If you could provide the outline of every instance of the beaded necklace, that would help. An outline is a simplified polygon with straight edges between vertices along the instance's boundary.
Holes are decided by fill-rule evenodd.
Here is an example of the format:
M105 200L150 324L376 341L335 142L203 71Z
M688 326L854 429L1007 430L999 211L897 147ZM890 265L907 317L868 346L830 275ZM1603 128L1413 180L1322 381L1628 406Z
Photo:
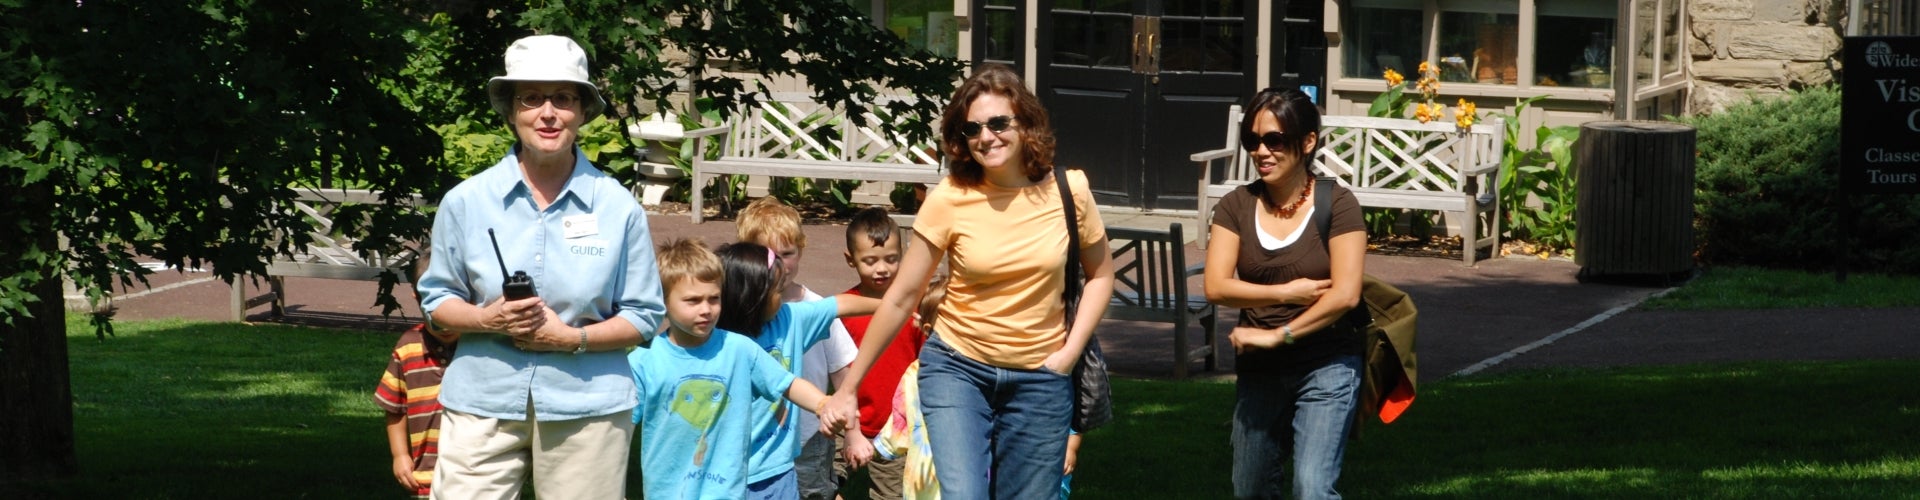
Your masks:
M1281 218L1286 219L1290 219L1294 217L1298 210L1310 196L1313 190L1313 183L1310 179L1295 201L1285 206L1276 206L1275 213ZM1269 206L1275 206L1275 203L1269 200Z

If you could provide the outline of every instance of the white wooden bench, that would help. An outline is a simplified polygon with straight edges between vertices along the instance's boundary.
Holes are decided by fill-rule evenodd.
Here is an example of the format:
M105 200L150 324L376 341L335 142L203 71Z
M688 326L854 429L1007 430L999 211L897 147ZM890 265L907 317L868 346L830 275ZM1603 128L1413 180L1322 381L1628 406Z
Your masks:
M735 175L935 184L946 175L935 142L913 142L897 129L898 122L885 106L892 101L910 101L914 98L888 98L847 108L824 106L802 93L777 93L733 113L725 125L694 130L686 134L697 151L704 151L706 138L718 136L723 140L719 158L697 157L692 164L691 217L696 224L702 221L706 202L703 191L710 182L721 175ZM855 125L849 113L864 116L866 125Z
M1314 162L1316 175L1331 176L1352 191L1361 206L1442 211L1459 225L1463 243L1463 259L1468 266L1474 264L1478 248L1490 248L1497 257L1500 219L1497 190L1503 151L1504 124L1493 117L1462 131L1450 119L1424 123L1407 119L1328 115L1322 117L1321 146ZM1241 106L1232 106L1227 117L1226 147L1193 154L1189 158L1200 165L1198 224L1209 228L1213 208L1219 198L1259 177L1239 141ZM1206 230L1199 242L1204 249Z
M238 276L232 285L231 302L233 321L245 321L247 310L271 303L273 316L284 316L286 296L284 278L289 276L368 281L379 281L384 273L392 273L400 283L411 283L409 267L418 255L412 247L389 253L374 253L364 258L355 250L356 235L336 234L335 213L347 204L380 204L381 192L353 189L320 189L304 188L294 203L294 207L315 222L315 227L309 234L314 240L291 256L276 256L267 264L265 277L269 290L258 296L246 297L244 276ZM409 200L414 207L427 206L423 199L416 196Z

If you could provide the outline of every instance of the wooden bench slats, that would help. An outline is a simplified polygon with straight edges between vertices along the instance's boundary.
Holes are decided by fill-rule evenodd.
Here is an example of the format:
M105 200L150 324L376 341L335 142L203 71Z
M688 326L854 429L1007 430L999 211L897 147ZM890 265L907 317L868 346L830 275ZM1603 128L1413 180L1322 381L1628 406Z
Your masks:
M230 302L233 321L244 321L247 310L266 304L273 304L273 313L278 316L283 312L285 299L284 276L372 281L377 281L383 273L393 272L403 282L408 281L409 274L406 268L418 255L412 248L389 253L376 253L364 258L354 248L357 241L355 235L335 235L335 213L346 204L382 204L385 195L378 191L359 189L335 189L301 188L292 208L314 221L314 230L308 233L313 240L289 256L276 256L267 264L265 275L270 289L259 296L246 297L240 276L232 286ZM424 199L416 195L407 198L405 202L417 208L428 205Z
M322 263L290 262L276 262L267 265L267 274L271 276L290 276L367 281L378 281L382 273L391 272L402 282L406 282L407 271L399 266L384 268L354 265L342 265Z
M945 174L935 165L880 164L855 162L727 157L705 162L699 174L709 178L721 174L763 175L785 177L812 177L877 181L938 183Z
M1387 207L1441 211L1457 211L1469 196L1464 194L1455 193L1410 191L1406 190L1350 187L1360 205L1364 206ZM1434 196L1435 194L1446 195L1446 197Z
M909 98L885 98L852 106L853 110L814 103L812 96L798 93L776 93L734 113L726 125L693 130L687 133L697 151L704 151L704 141L718 136L722 142L720 158L696 158L693 163L693 187L690 194L693 222L702 222L705 205L704 188L720 174L811 179L855 180L870 182L937 183L946 175L932 144L914 143L890 126L894 124L879 111L892 102L913 100ZM855 124L852 117L864 118L865 125Z

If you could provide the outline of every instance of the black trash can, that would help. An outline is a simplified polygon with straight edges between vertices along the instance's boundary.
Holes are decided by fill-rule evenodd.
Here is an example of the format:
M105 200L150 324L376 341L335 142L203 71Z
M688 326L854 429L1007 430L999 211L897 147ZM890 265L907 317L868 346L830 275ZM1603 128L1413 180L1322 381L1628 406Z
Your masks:
M1596 121L1582 125L1577 147L1576 226L1575 256L1581 282L1604 276L1626 277L1639 276L1671 281L1689 276L1694 267L1694 204L1696 129L1686 124L1656 121Z

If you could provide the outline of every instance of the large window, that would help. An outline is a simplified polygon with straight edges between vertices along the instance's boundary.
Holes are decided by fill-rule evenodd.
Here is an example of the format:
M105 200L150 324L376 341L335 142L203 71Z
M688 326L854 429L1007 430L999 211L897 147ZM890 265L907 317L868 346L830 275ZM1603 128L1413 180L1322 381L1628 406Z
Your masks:
M1019 62L1024 54L1024 45L1021 35L1021 28L1024 24L1017 0L983 0L973 28L979 32L975 37L976 42L973 51L977 60L987 62L998 62L1018 68Z
M1345 38L1348 44L1343 56L1344 77L1381 79L1385 70L1391 69L1403 75L1417 75L1417 64L1423 60L1421 15L1421 0L1353 0L1345 31L1358 35Z
M1378 79L1388 67L1409 78L1417 78L1416 68L1420 61L1431 61L1439 68L1441 81L1505 86L1610 88L1615 67L1615 24L1618 17L1615 0L1352 0L1343 18L1345 25L1341 58L1344 77ZM1523 3L1530 3L1534 15L1523 19L1521 15ZM1533 39L1521 39L1521 32L1534 32ZM1423 23L1430 19L1433 25L1426 30ZM1677 5L1680 0L1666 0Z
M1492 84L1518 84L1520 76L1518 62L1519 50L1517 4L1492 0L1443 2L1439 23L1438 63L1441 82L1472 82Z
M1131 68L1135 44L1141 43L1134 34L1134 21L1130 2L1109 0L1062 0L1056 3L1052 15L1054 19L1052 58L1055 65L1065 65L1110 68Z
M876 26L891 32L903 39L912 47L927 50L937 55L955 57L957 53L957 25L953 16L953 0L847 0L849 4L869 16Z
M1615 3L1610 0L1537 0L1539 32L1554 35L1538 37L1535 54L1536 85L1599 88L1611 88L1615 45Z
M1248 33L1244 32L1243 4L1237 0L1216 0L1208 2L1169 2L1162 18L1161 32L1162 42L1161 71L1218 72L1244 72L1243 63L1248 59L1242 55Z

